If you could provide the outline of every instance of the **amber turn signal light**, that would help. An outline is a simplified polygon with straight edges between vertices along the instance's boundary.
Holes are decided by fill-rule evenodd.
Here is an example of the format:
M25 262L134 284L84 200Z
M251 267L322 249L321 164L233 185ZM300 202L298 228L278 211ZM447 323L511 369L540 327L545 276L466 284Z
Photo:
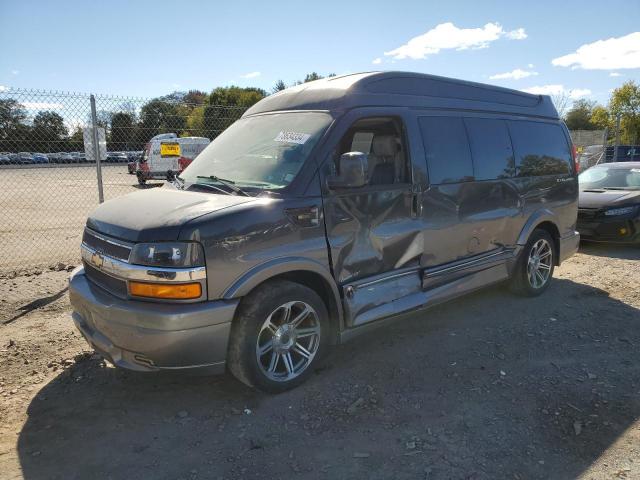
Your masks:
M199 298L202 294L202 288L200 283L170 284L165 284L149 283L129 281L129 291L132 296L163 299L167 299L182 300Z

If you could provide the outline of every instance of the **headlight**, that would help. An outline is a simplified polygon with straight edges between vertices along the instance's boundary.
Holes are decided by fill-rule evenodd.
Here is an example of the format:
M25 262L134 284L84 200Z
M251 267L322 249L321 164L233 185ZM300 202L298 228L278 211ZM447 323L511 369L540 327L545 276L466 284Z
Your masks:
M150 266L180 268L200 266L204 266L204 251L200 244L192 242L162 242L160 243L143 243L134 245L130 257L130 263L139 265Z
M605 211L604 214L607 216L617 216L624 215L632 213L635 209L637 207L633 206L628 206L630 207L625 207L610 209Z

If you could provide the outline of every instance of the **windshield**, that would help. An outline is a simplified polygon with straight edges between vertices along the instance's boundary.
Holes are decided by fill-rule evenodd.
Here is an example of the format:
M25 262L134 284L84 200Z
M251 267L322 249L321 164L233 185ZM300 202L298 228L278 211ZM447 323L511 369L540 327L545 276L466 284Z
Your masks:
M632 167L625 168L602 165L588 169L579 175L579 181L581 190L590 189L640 189L640 168Z
M210 143L179 177L190 183L205 183L216 182L215 177L229 181L240 186L264 189L280 189L290 184L299 172L313 148L332 120L329 114L317 112L296 112L272 114L243 118L236 122Z

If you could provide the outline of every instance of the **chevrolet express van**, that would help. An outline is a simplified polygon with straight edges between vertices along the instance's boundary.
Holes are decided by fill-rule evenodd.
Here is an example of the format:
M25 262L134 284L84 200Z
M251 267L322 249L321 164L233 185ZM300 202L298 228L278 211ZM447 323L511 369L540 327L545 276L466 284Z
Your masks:
M172 184L113 199L96 208L88 218L81 248L83 264L69 278L74 323L94 349L117 366L139 371L178 370L221 372L226 369L246 384L272 393L288 389L307 378L328 348L408 312L432 306L497 282L508 282L515 292L529 296L539 295L549 286L555 267L577 250L579 239L576 228L578 184L569 134L548 97L429 75L398 72L371 72L324 79L290 88L261 100L213 141Z

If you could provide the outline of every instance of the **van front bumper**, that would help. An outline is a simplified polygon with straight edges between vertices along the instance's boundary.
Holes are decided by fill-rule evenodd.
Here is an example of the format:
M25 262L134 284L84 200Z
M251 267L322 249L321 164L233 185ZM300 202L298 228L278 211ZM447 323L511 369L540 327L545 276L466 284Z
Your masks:
M159 303L120 299L94 285L87 278L80 266L71 275L69 282L70 302L73 308L72 318L76 326L90 345L109 362L119 367L137 371L186 370L215 374L224 372L228 340L232 321L238 301L217 301L183 304Z

